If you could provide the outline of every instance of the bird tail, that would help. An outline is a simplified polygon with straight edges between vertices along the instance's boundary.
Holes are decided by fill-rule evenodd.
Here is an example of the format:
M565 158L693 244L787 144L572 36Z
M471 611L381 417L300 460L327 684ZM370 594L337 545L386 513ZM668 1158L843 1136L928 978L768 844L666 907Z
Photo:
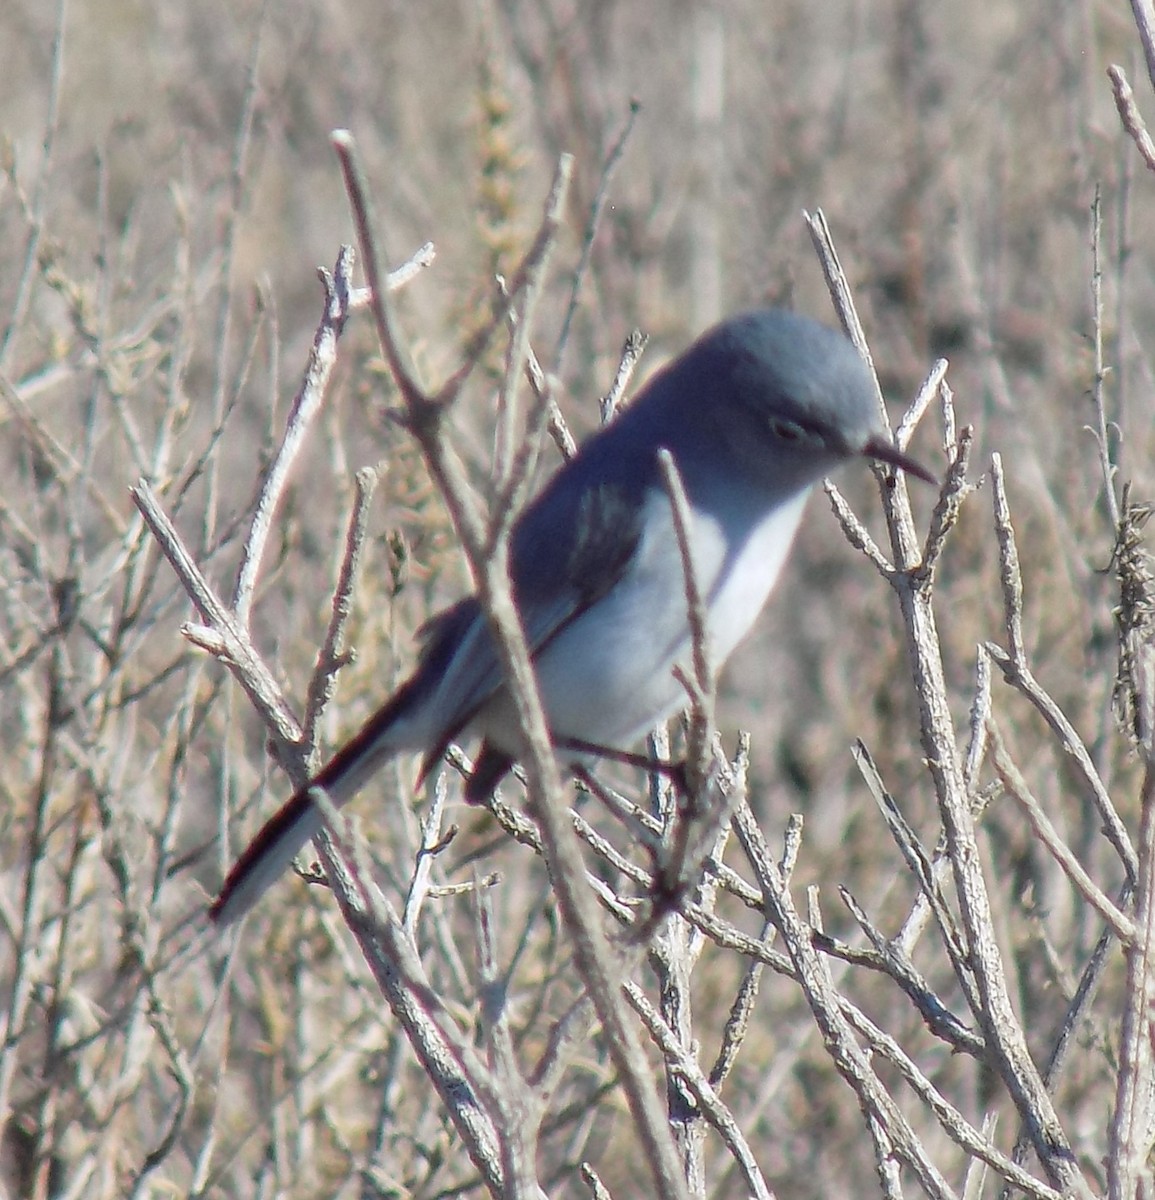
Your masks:
M210 921L221 929L241 919L290 865L302 848L323 826L323 818L312 796L315 789L323 791L332 804L339 807L349 800L389 758L412 747L410 723L406 719L412 699L409 688L403 687L372 717L353 739L346 743L307 785L296 792L268 821L237 859L209 910Z

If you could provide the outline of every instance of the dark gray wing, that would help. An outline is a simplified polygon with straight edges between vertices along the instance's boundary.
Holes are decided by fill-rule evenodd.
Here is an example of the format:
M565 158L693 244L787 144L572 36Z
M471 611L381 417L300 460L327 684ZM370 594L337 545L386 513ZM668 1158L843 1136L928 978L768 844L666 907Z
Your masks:
M515 597L532 655L540 653L557 635L614 587L629 566L641 535L641 505L654 469L653 454L631 454L628 447L617 446L623 453L604 455L604 434L588 445L586 453L559 472L516 523L512 537L510 563ZM416 697L432 700L439 693L445 710L443 742L427 761L432 762L502 684L502 671L477 597L468 597L435 618L423 631L425 643L413 682Z

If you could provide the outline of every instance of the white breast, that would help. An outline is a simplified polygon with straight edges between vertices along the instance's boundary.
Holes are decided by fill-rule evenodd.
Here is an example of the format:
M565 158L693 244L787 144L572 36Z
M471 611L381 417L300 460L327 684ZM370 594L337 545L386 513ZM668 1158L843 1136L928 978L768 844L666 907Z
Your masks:
M645 530L632 565L616 586L553 641L537 659L538 681L553 734L608 746L627 747L686 704L685 692L672 673L676 664L687 666L691 651L683 568L674 533L668 498L656 493L647 503L643 524ZM716 518L696 514L694 526L695 568L699 588L708 599L708 627L713 665L718 671L759 615L780 573L801 517L806 497L802 493L747 529L737 545L730 542ZM515 750L512 706L502 693L480 713L475 729L506 750Z

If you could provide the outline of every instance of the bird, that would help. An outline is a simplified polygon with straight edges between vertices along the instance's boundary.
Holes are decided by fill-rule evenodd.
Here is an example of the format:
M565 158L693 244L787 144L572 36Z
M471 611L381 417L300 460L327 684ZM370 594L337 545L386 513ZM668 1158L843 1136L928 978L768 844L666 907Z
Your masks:
M624 750L687 704L679 669L689 668L693 650L684 565L658 451L668 450L684 487L689 514L687 538L695 581L703 600L710 663L719 670L759 616L782 570L811 491L821 479L852 459L875 460L935 484L934 474L896 446L881 414L872 373L845 335L801 314L761 308L722 320L651 377L619 415L585 442L576 455L557 470L517 519L510 534L509 573L555 752L563 766L581 768L593 747ZM273 815L236 861L208 912L217 927L230 925L250 910L324 823L310 793L319 787L335 806L346 803L384 763L400 754L421 753L424 776L459 738L481 739L465 799L485 801L513 766L521 743L516 714L481 603L469 594L424 625L415 670L324 766Z

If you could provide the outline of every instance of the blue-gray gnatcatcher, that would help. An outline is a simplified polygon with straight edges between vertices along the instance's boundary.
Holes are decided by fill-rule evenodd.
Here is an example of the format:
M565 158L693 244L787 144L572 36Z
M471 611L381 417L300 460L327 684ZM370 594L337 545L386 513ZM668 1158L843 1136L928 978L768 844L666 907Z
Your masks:
M778 311L756 311L721 322L650 380L626 410L559 471L516 522L511 543L510 574L551 733L564 760L567 743L623 749L685 704L686 693L674 672L692 656L684 567L657 451L667 448L684 483L691 518L688 536L695 578L705 603L711 661L719 668L748 631L767 600L790 548L808 493L819 480L849 458L871 457L933 482L931 473L896 448L881 422L871 375L848 339L804 317ZM520 745L515 715L479 602L469 596L430 621L416 671L345 746L265 826L235 864L209 914L220 925L243 916L323 823L308 791L320 787L337 806L348 800L386 760L400 753L421 752L432 766L453 739L480 736L481 748L466 797L484 800L510 768Z

